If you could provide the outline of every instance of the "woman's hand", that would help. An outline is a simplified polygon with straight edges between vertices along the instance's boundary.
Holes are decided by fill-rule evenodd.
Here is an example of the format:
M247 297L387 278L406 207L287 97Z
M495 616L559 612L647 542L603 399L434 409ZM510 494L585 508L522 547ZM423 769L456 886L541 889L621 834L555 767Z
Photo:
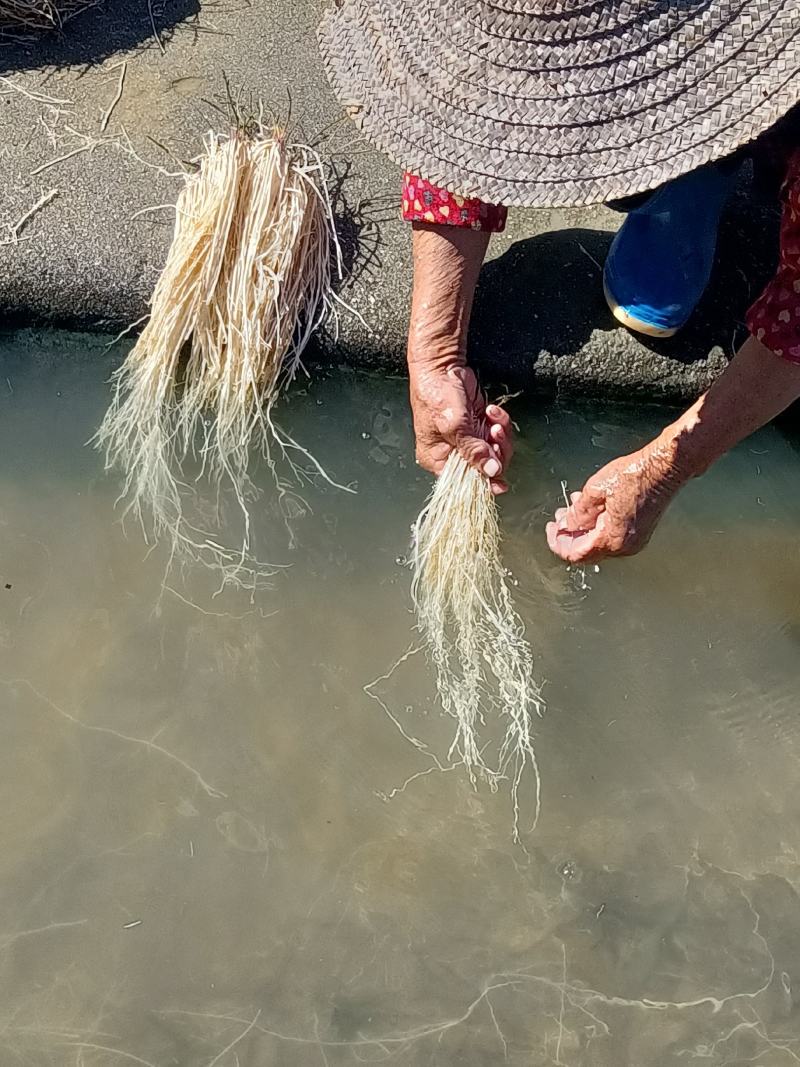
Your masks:
M589 563L613 556L628 556L638 553L646 546L658 522L683 481L673 463L673 450L667 445L655 442L638 452L612 461L587 482L582 491L571 494L571 506L556 511L555 520L547 525L546 532L549 548L567 563Z
M455 449L472 466L490 479L493 493L504 493L508 487L502 475L510 460L513 449L510 418L502 407L487 404L473 371L464 366L452 366L448 369L412 367L410 383L412 408L415 430L417 463L438 477L451 451Z
M568 563L593 562L607 557L632 555L644 548L673 496L689 480L703 474L722 454L779 414L800 396L800 365L783 359L752 337L746 341L726 369L708 391L655 440L637 453L611 462L587 482L582 492L573 494L569 508L559 509L546 528L548 544L553 552Z

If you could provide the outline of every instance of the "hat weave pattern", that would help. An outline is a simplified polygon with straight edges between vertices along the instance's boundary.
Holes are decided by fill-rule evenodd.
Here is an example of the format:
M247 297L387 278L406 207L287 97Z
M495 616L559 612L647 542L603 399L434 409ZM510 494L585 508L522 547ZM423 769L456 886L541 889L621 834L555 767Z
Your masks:
M399 0L339 0L325 15L320 31L321 50L331 84L368 139L403 166L456 193L517 206L577 206L626 196L652 187L731 152L768 128L800 99L800 13L798 0Z

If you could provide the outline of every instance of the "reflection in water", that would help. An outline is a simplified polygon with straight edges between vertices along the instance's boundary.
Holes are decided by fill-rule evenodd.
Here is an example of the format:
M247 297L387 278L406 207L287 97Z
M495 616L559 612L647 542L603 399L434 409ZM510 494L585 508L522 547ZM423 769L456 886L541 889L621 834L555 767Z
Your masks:
M338 1065L391 1062L420 1065L788 1064L800 1060L800 781L797 666L800 602L796 456L776 430L762 433L676 501L646 555L589 573L585 590L547 553L541 529L561 490L656 428L660 415L565 405L541 410L516 402L522 429L511 496L502 503L507 554L550 710L536 728L544 791L541 822L522 850L512 844L508 796L471 790L462 770L445 770L451 727L433 704L434 679L417 654L384 677L413 638L403 554L428 481L411 463L404 384L342 373L293 397L286 420L338 478L358 481L357 497L312 486L289 531L266 493L256 520L271 558L291 565L255 603L199 574L173 574L162 589L164 559L111 519L115 491L86 442L105 407L108 360L56 335L5 343L0 376L0 865L0 1063L11 1065ZM397 727L423 744L445 767L405 740Z

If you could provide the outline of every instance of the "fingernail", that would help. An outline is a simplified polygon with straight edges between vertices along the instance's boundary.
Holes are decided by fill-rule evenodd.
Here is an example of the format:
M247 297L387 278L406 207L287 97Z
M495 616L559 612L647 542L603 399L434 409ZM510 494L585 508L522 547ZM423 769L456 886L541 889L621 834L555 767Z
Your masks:
M483 471L486 476L490 478L495 477L500 471L501 467L498 461L494 459L490 459L483 465Z
M488 405L486 410L489 415L496 416L499 412L499 408L495 405Z

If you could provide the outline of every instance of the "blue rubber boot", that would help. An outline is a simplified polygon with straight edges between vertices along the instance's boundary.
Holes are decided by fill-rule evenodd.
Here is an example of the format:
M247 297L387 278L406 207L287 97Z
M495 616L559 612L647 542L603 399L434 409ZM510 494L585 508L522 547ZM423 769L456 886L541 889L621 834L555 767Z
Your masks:
M727 161L691 172L659 188L644 204L630 212L614 239L604 267L603 280L606 299L615 317L628 328L655 337L670 337L686 323L708 284L714 260L719 222L724 205L735 184L741 164Z

